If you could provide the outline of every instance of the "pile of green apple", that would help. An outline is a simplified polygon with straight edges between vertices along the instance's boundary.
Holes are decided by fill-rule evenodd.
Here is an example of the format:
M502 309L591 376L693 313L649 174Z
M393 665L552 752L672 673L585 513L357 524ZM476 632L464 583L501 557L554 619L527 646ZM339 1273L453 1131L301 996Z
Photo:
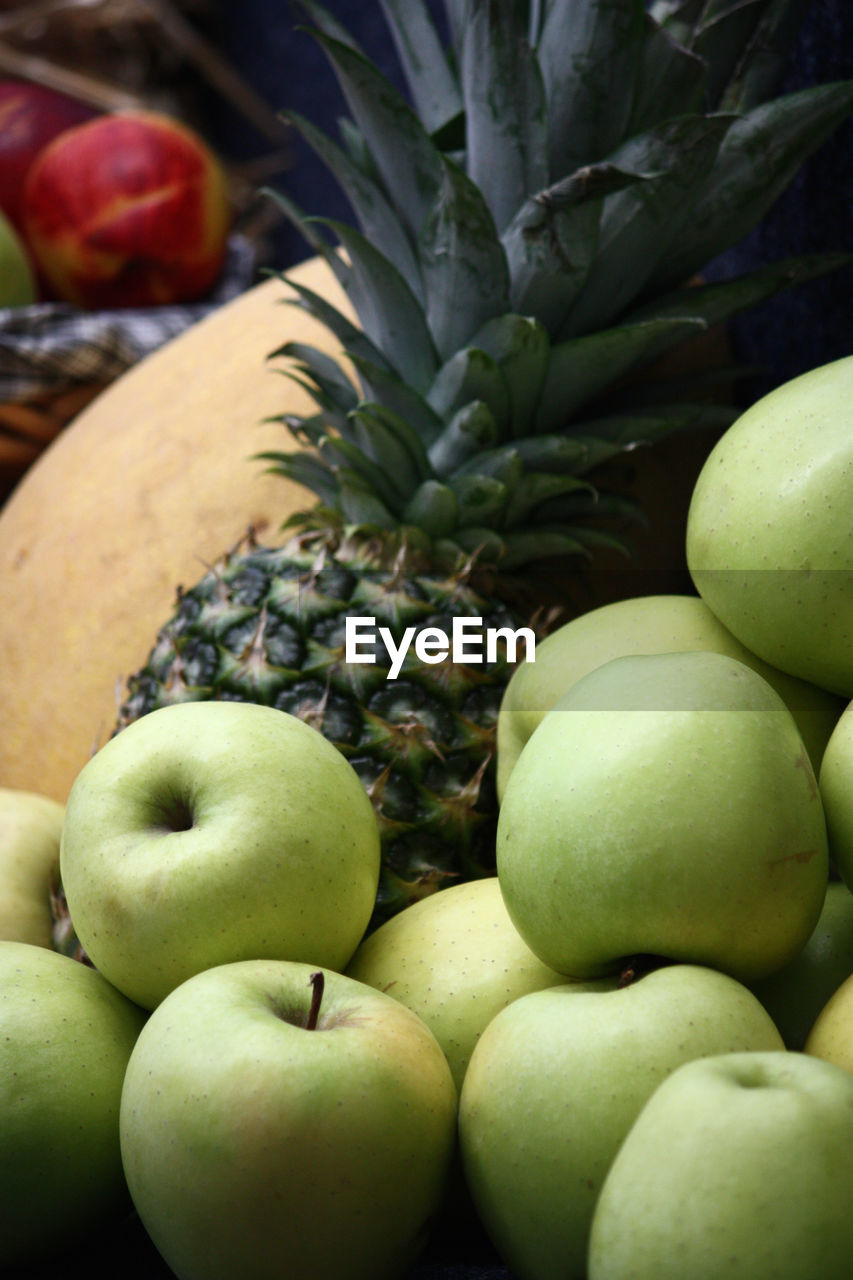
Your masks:
M853 359L808 374L760 402L724 435L700 475L688 521L687 552L699 596L651 596L594 609L552 634L513 675L500 712L497 876L443 889L369 932L381 861L377 819L354 769L316 730L284 712L242 703L183 703L149 714L107 743L80 772L64 807L28 793L0 792L0 1268L31 1262L59 1241L64 1251L132 1209L178 1280L393 1280L404 1275L450 1208L477 1217L516 1280L849 1280L853 1170L853 501ZM87 963L56 953L57 874Z

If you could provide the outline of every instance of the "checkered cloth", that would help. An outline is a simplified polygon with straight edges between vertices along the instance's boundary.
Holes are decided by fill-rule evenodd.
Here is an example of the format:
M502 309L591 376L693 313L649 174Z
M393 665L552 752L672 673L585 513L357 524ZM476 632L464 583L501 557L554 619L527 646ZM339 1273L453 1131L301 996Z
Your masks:
M57 394L81 384L110 382L124 370L251 285L255 266L253 248L243 236L230 236L225 265L218 285L203 301L188 305L88 312L65 303L42 303L16 308L0 308L0 403L23 402L41 396Z

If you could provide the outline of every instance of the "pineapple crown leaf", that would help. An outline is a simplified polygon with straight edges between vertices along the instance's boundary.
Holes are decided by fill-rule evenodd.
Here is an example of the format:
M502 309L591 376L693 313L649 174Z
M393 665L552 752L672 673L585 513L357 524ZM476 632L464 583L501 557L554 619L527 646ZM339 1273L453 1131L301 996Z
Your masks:
M299 282L287 277L280 277L296 295L295 305L299 305L333 334L351 359L361 359L386 372L390 372L390 366L383 353L367 336L363 330L353 323L323 297ZM270 359L278 357L283 349L279 348L270 354Z
M542 189L549 185L546 87L540 65L518 22L517 9L495 0L473 5L465 29L461 53L461 79L466 128L466 170L481 192L499 231L505 228L530 192Z
M546 5L537 50L546 90L550 118L549 141L549 167L552 178L572 171L591 161L606 158L622 140L627 127L636 90L640 46L645 29L643 0L622 0L604 5L597 0L576 0L573 4L557 3ZM614 94L613 85L620 85L619 94Z
M639 66L631 113L626 131L626 137L644 132L659 120L687 112L700 112L703 107L708 68L705 60L678 42L648 14L644 14L645 32L639 56Z
M728 83L720 98L722 109L744 111L771 97L781 81L787 66L788 56L812 0L775 0L771 4L763 6L752 34L735 66Z
M757 224L797 174L805 157L812 153L853 110L853 82L838 82L795 92L768 103L763 103L734 119L707 174L679 243L671 250L647 284L657 291L678 285L747 234Z
M266 455L278 471L309 484L347 522L383 530L417 526L436 554L483 556L510 567L555 548L574 555L624 538L612 524L637 518L636 503L590 487L598 466L620 453L652 444L673 431L731 421L733 411L694 400L724 369L688 381L639 385L634 376L663 352L788 286L843 264L844 254L789 260L720 284L685 287L685 282L753 227L801 166L853 106L853 84L827 85L768 101L805 10L803 0L542 0L454 0L444 6L451 41L446 48L424 0L380 0L409 86L411 104L373 65L329 12L315 2L301 4L340 84L351 118L342 123L340 145L297 115L291 121L336 177L355 212L357 226L305 215L287 196L275 198L328 264L347 294L358 323L292 280L295 302L332 332L341 344L343 367L308 344L284 344L277 352L317 406L297 431L316 453L308 464L294 454Z
M558 333L587 277L598 246L601 215L605 197L631 184L650 180L652 173L631 173L612 164L603 163L587 166L526 199L501 236L510 272L510 305L516 313L537 315L550 333Z
M365 236L372 244L382 244L385 255L398 270L416 297L423 302L423 288L420 267L409 237L401 225L398 215L388 202L381 188L374 179L324 133L300 115L290 112L286 118L309 144L335 177L353 207Z
M612 157L618 166L654 172L644 183L630 185L610 195L602 211L596 255L580 293L559 333L564 337L604 327L634 302L659 262L667 260L691 216L692 207L733 117L715 115L711 116L681 116L663 122L624 143Z
M482 194L475 184L455 162L442 155L440 187L435 201L421 228L418 241L426 298L426 324L442 361L464 345L487 320L509 309L509 273L505 253L498 237L494 221Z
M440 181L440 154L419 119L405 99L367 59L350 45L317 29L313 34L323 48L332 66L352 116L365 139L367 147L387 191L397 191L396 205L403 214L409 233L416 236L435 199Z
M418 115L428 132L433 135L448 125L462 111L462 100L457 77L450 58L445 53L441 40L426 6L416 0L380 0Z
M338 235L351 263L345 288L369 338L399 376L416 390L423 391L429 386L438 366L436 348L423 311L407 283L395 266L356 229L334 220L320 219Z
M714 283L693 283L688 287L676 289L631 312L626 321L630 323L650 319L673 318L687 314L702 319L709 326L716 325L768 299L781 290L853 263L853 253L809 254L787 259L756 269L745 275Z

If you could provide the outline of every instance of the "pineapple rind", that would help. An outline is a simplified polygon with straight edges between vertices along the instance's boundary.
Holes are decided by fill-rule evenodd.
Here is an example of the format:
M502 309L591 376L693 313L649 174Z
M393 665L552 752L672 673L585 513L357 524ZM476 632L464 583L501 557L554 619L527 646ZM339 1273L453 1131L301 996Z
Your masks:
M410 649L396 680L387 679L391 656L378 644L375 665L344 662L345 616L369 616L390 630L398 647L406 627L440 627L449 634L454 616L481 617L483 628L518 627L520 622L506 606L484 598L461 576L424 575L402 564L392 571L362 564L366 544L354 540L335 546L328 534L300 535L281 548L256 547L229 555L179 598L176 614L162 630L146 665L131 679L119 727L158 707L185 700L237 699L272 705L306 720L331 740L352 763L374 802L383 842L383 868L374 924L402 905L455 879L494 873L494 760L497 713L511 667L502 648L495 664L421 663Z

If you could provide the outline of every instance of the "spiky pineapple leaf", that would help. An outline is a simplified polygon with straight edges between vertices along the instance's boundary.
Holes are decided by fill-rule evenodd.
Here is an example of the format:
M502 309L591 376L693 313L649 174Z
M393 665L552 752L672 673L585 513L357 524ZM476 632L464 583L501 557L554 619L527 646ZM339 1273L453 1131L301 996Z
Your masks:
M476 527L494 527L499 524L500 516L506 504L508 496L508 487L505 481L497 477L484 474L465 475L457 473L448 479L448 484L455 496L458 504L458 518L460 530L467 526ZM517 477L511 476L510 481Z
M501 436L493 414L486 403L480 400L472 400L452 415L442 431L429 448L429 459L436 473L441 476L447 476L459 470L471 457L476 456L498 444Z
M430 134L435 134L457 116L462 108L462 100L458 82L426 5L420 0L380 0L419 117Z
M419 238L419 250L426 297L426 321L439 356L443 361L464 346L487 319L509 309L509 275L506 257L489 210L478 188L457 164L443 155L441 162L442 177L439 195L423 224Z
M425 218L435 201L441 180L440 154L415 113L403 97L375 67L356 50L322 32L314 32L330 61L350 110L382 177L386 195L393 200L413 237L417 235Z
M383 253L401 274L416 298L423 303L423 287L419 265L410 240L401 223L398 215L389 203L380 187L339 147L324 133L297 113L289 112L287 119L313 149L337 180L356 214L363 234L373 245L381 245Z
M358 400L356 389L345 374L338 360L310 344L296 341L289 341L279 348L276 354L294 362L294 367L309 375L316 388L324 396L324 403L333 405L338 413L345 415L355 408Z
M531 513L544 502L580 490L595 492L593 486L576 476L568 474L525 472L510 493L502 517L502 526L507 529L528 523Z
M403 512L403 519L406 525L411 525L424 531L430 538L435 539L450 536L456 527L458 520L458 503L455 495L449 486L435 479L428 479L423 482L410 497Z
M481 401L487 405L502 437L508 431L510 417L509 392L504 375L498 363L485 352L473 347L466 347L454 354L439 370L426 398L428 402L446 422L454 413L473 401Z
M316 27L330 37L356 51L362 52L350 29L336 19L329 9L315 0L297 0L297 6Z
M330 507L335 507L338 495L338 484L332 470L313 454L300 452L284 453L270 451L254 455L259 460L266 460L273 464L268 470L273 473L281 475L310 490L318 496L323 503Z
M524 469L518 451L513 444L505 444L493 449L484 450L480 454L464 463L458 468L454 477L450 477L448 482L453 484L458 477L466 477L468 481L480 477L497 479L506 486L508 490L515 487L523 479Z
M593 465L597 459L591 455L589 438L580 436L573 426L571 435L566 434L533 436L518 440L515 445L519 455L527 468L532 471L577 474Z
M597 246L602 205L605 196L633 182L645 181L648 175L625 172L608 163L585 167L527 199L501 237L511 277L510 304L514 313L535 315L551 335L555 335L564 321L587 276Z
M385 407L407 421L415 431L425 447L429 447L440 435L446 424L422 396L392 373L381 367L357 357L351 357L352 362L359 374L364 392L365 399L378 401Z
M509 400L510 433L514 436L529 434L533 429L537 404L549 364L551 346L546 330L536 319L507 312L489 320L475 335L472 345L492 358L502 371Z
M792 49L813 0L770 0L760 18L747 48L743 51L736 68L720 100L720 109L743 112L770 98L776 92L786 70Z
M351 414L357 429L357 440L367 456L386 469L396 487L411 492L426 480L432 478L432 470L422 440L407 419L381 404L363 403Z
M282 281L298 296L293 300L287 299L288 304L300 306L334 335L351 358L365 361L380 368L391 371L383 354L359 327L352 322L322 296L291 277L281 276ZM268 359L274 359L283 354L285 348L279 347L269 354Z
M731 424L739 411L732 406L720 404L686 403L681 404L647 407L640 411L602 417L578 426L578 431L596 440L602 449L601 461L606 458L608 447L613 455L656 443L674 433L711 426L723 428Z
M596 256L584 285L559 334L565 338L604 327L638 296L659 262L669 260L673 243L677 245L682 228L691 221L693 204L703 188L708 171L731 126L732 117L720 116L684 116L665 122L621 145L610 159L618 168L656 174L643 183L633 185L606 198Z
M692 285L657 297L647 305L633 310L625 319L626 323L649 319L690 315L703 320L710 326L725 322L739 313L763 302L783 290L853 263L853 253L809 254L782 260L754 270L746 274L715 283Z
M640 52L637 82L625 136L643 133L668 117L695 112L700 109L704 97L707 64L693 52L685 48L647 14L645 18L645 31Z
M349 267L340 257L318 228L322 225L321 219L307 216L292 199L282 191L274 189L265 189L263 194L267 196L276 204L278 208L304 238L317 255L323 257L341 286L346 289L350 273Z
M512 531L504 534L504 552L500 562L501 569L505 571L548 557L562 558L573 557L589 558L589 549L578 536L574 526L553 524L553 528L542 526L534 531Z
M719 0L718 4L707 3L694 30L690 48L704 60L708 68L706 87L706 106L709 111L717 109L731 78L735 73L743 51L747 47L760 19L767 0Z
M334 500L330 505L341 511L346 521L355 525L374 526L391 531L399 526L399 520L381 500L369 483L364 481L358 473L343 469L335 473L338 485Z
M609 155L623 139L631 112L645 24L643 0L577 0L572 5L552 3L546 11L537 52L544 79L551 121L549 148L549 176L552 181Z
M336 220L323 220L338 236L352 266L345 287L349 298L367 335L402 379L419 392L425 392L434 377L438 364L430 332L421 306L397 268L356 229Z
M321 411L319 417L325 425L326 433L331 428L343 435L349 435L348 414L342 411L336 399L320 384L307 375L301 377L298 365L285 371L286 377L307 392ZM315 422L318 415L312 415L310 421Z
M385 468L375 462L365 453L363 445L336 435L327 435L320 443L319 448L322 459L333 471L341 484L345 482L355 486L358 477L357 487L360 493L369 493L399 520L404 504L400 499L400 491Z
M793 179L807 158L853 110L853 82L839 82L799 91L757 107L734 120L697 197L688 223L683 228L678 241L647 283L658 291L680 284L751 231Z
M472 8L465 29L461 74L466 126L466 171L484 195L499 233L509 224L529 193L548 187L548 125L544 83L537 59L521 32L519 6L507 6L504 0L485 0Z
M549 368L543 387L536 418L536 433L548 434L563 428L577 409L630 370L652 359L668 348L706 329L705 322L688 317L674 317L621 325L560 343L552 347Z
M502 560L505 553L505 543L503 537L493 528L487 525L482 526L468 525L457 529L454 533L452 539L448 539L444 545L438 543L436 551L446 554L445 547L457 556L461 553L486 563L496 563Z

